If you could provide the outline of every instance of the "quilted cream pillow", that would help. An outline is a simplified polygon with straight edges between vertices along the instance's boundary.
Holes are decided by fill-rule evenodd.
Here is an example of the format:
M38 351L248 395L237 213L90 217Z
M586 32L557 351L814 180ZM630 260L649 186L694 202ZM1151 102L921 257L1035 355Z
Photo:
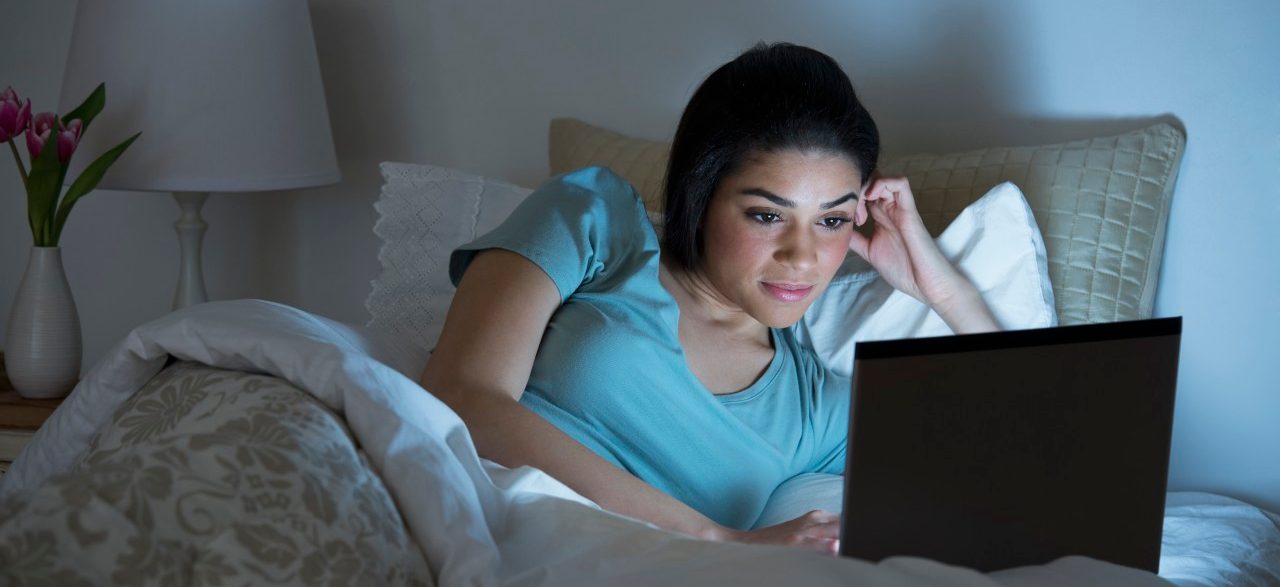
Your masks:
M637 189L650 212L661 212L663 205L663 184L670 147L668 143L632 138L570 118L552 119L549 134L549 147L550 169L552 176L592 165L604 165L630 182Z
M882 173L908 176L925 224L936 237L964 208L998 184L1009 180L1023 189L1045 241L1059 322L1064 325L1151 318L1172 192L1185 141L1181 131L1162 123L1120 135L1030 147L1001 147L938 155L916 155L882 161ZM660 210L668 144L634 139L572 119L556 119L550 124L550 163L552 175L589 165L606 165L635 185L653 211Z

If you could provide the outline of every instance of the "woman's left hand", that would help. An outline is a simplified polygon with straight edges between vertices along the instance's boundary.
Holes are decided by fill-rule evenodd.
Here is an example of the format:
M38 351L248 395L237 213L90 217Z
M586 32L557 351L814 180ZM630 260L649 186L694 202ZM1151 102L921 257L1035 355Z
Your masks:
M868 215L876 221L870 239L855 230L849 248L870 263L891 286L932 307L947 303L961 293L969 283L943 255L926 229L916 207L908 181L905 177L873 177L858 202L855 212L855 222L859 226L865 223Z

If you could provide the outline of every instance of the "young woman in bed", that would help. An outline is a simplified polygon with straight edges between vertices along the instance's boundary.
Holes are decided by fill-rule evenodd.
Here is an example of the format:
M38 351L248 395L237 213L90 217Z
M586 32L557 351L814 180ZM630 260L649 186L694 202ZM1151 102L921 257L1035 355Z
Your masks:
M449 270L458 289L437 346L422 375L422 384L457 412L468 426L480 455L510 467L531 465L547 472L604 508L686 534L712 539L796 545L835 552L839 517L819 510L778 526L749 530L776 486L804 472L843 472L851 382L824 369L812 351L798 346L791 328L828 284L850 250L869 261L891 285L930 305L957 332L993 331L997 325L975 289L940 253L921 221L906 179L874 176L879 147L877 129L837 62L816 50L785 44L761 44L716 70L698 89L685 109L674 138L666 180L665 233L658 237L634 188L606 168L592 167L553 178L527 198L502 226L453 252ZM876 221L870 238L852 230L870 217Z

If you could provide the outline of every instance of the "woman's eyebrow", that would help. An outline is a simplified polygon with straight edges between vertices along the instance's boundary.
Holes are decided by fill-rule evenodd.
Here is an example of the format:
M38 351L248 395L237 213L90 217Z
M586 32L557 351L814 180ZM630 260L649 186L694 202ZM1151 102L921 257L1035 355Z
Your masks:
M847 201L858 198L857 192L851 192L835 200L820 205L820 209L827 210L835 207Z
M781 207L792 208L796 207L795 202L788 200L762 188L745 188L739 192L744 195L752 195L762 197ZM822 210L827 210L835 207L847 201L858 197L857 192L851 192L830 202L820 204L819 208Z

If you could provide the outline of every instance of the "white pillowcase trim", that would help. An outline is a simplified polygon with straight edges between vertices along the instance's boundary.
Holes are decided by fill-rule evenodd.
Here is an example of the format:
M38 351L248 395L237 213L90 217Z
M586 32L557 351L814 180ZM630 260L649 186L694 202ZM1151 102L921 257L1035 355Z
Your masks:
M448 276L448 259L451 251L500 223L532 190L441 166L385 162L379 166L385 181L375 208L380 215L373 231L383 240L378 257L383 270L374 281L365 304L372 317L368 326L395 334L402 344L430 349L435 346L455 290Z

